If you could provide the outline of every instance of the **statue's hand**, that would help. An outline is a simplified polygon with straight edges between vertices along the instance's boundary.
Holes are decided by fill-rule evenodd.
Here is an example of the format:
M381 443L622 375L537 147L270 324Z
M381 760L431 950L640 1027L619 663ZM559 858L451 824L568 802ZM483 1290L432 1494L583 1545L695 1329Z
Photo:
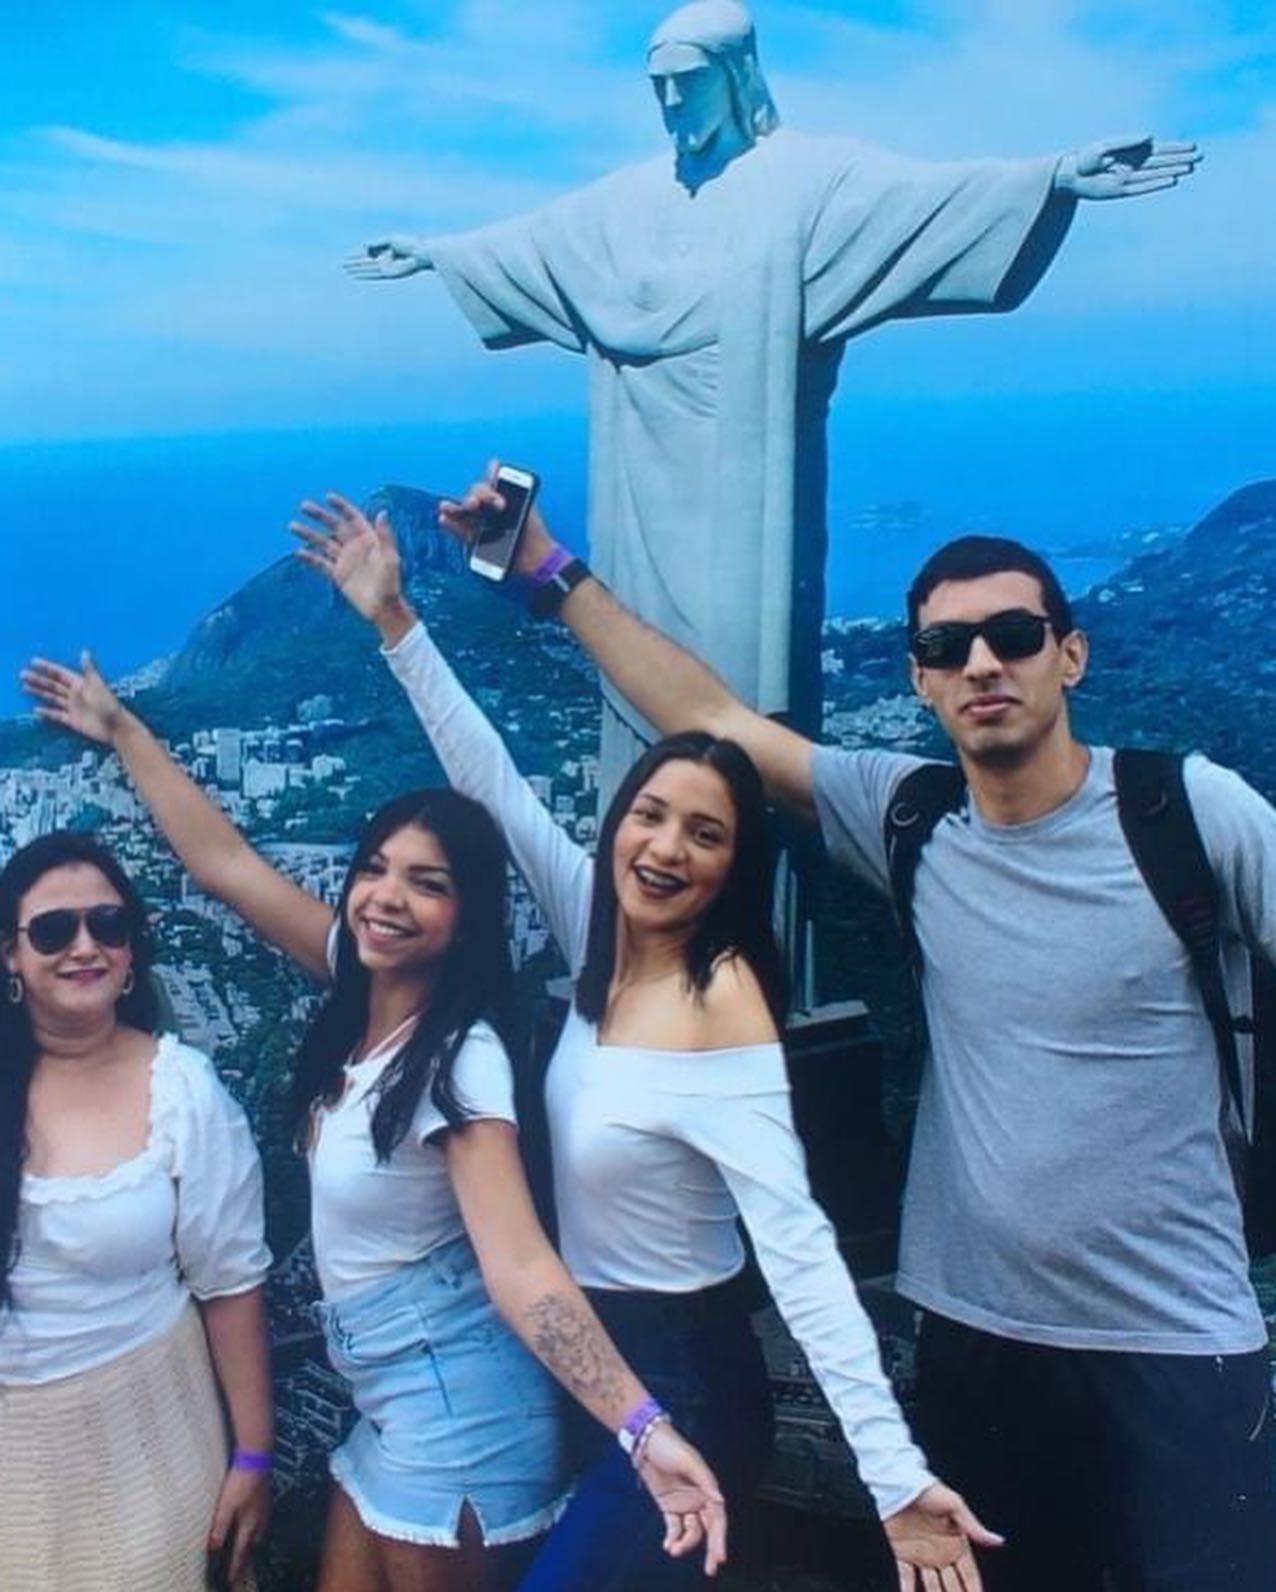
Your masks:
M359 254L348 257L343 263L343 269L358 280L394 280L423 271L434 270L434 265L426 244L418 240L400 236L369 242Z
M1176 186L1181 180L1191 175L1203 157L1193 141L1159 141L1149 136L1136 137L1112 137L1099 140L1062 157L1056 174L1055 187L1080 199L1107 200L1144 195Z

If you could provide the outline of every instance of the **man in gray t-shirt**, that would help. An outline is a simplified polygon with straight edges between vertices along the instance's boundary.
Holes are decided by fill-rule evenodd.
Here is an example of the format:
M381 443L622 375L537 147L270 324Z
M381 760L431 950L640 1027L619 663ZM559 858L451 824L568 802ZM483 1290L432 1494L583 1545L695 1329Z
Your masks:
M1118 823L1110 750L1084 746L1071 735L1066 696L1083 679L1088 651L1053 571L1017 542L967 537L934 555L908 594L913 685L951 738L967 782L967 801L940 822L918 861L913 908L930 1042L904 1208L898 1289L925 1311L919 1350L919 1418L932 1462L1009 1541L981 1565L987 1587L1038 1592L1269 1592L1276 1583L1276 1473L1265 1327L1249 1282L1242 1221L1219 1122L1226 1105L1214 1041L1185 952L1143 882ZM821 748L743 706L704 665L634 617L578 568L548 598L621 692L662 732L697 727L745 746L777 801L818 823L831 856L881 891L889 890L883 823L894 792L916 758ZM1276 959L1276 813L1237 776L1197 756L1185 765L1187 792L1221 890L1227 980L1239 998L1248 946ZM535 519L519 553L520 570L533 580L554 546Z

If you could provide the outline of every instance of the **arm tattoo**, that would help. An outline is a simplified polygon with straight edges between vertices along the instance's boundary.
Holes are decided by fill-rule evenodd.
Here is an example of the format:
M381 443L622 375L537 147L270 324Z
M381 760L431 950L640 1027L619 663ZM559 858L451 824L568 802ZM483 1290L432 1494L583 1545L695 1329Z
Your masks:
M626 1367L592 1312L551 1292L533 1304L525 1312L528 1346L574 1395L596 1410L615 1407L622 1399Z

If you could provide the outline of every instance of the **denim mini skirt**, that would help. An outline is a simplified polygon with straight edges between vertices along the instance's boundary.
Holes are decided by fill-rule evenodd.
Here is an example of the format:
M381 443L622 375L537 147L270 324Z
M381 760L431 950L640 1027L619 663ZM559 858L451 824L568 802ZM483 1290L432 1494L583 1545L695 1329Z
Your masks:
M346 1441L330 1457L330 1470L370 1532L421 1545L458 1546L461 1511L468 1502L488 1547L515 1542L543 1533L559 1516L567 1498L565 1446L558 1385L505 1325L489 1299L471 1243L465 1236L439 1246L424 1259L348 1298L318 1306L332 1366L349 1381L359 1419Z

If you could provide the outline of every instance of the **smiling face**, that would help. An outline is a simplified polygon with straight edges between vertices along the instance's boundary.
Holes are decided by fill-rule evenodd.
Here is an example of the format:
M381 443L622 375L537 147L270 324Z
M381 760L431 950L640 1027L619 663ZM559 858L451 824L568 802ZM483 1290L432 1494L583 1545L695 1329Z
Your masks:
M446 954L453 942L460 916L460 901L449 860L434 833L410 824L387 837L354 877L346 901L346 923L353 937L360 962L369 972L397 975L426 972Z
M948 669L910 664L915 689L933 708L960 753L976 763L1022 763L1054 735L1069 735L1065 693L1085 675L1087 644L1081 632L1075 630L1060 641L1047 626L1043 649L1030 657L1007 661L999 658L982 635L974 638L964 665ZM1033 576L1009 569L970 580L942 581L929 595L918 613L918 628L949 622L979 622L1012 609L1044 616L1045 608L1040 582Z
M649 63L650 75L667 133L673 139L678 156L696 156L705 153L722 130L735 125L735 110L728 73L722 64L694 46L665 46L653 53Z
M615 889L620 911L631 928L674 933L694 926L716 899L727 879L735 858L736 814L728 786L720 774L708 766L676 757L660 766L638 792L616 830L612 860Z
M20 900L17 917L18 933L5 947L4 958L7 971L22 978L26 1003L36 1026L65 1029L98 1024L113 1010L122 993L133 962L130 945L115 947L95 942L82 916L88 909L99 906L126 907L124 899L97 866L87 863L72 863L52 868L35 882ZM32 919L49 912L68 910L80 916L73 938L60 950L42 954L32 943L29 929Z

